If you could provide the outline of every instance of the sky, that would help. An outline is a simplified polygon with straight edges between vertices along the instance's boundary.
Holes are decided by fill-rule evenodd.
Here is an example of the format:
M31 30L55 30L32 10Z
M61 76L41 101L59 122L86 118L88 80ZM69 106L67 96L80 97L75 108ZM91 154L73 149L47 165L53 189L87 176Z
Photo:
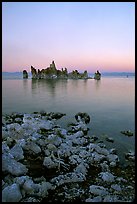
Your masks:
M89 72L95 72L98 68L101 72L124 71L128 71L135 72L135 2L2 2L2 71L13 72L23 71L25 69L30 72L31 65L40 70L48 67L53 60L54 60L57 69L66 68L70 71L76 69L82 73L85 69Z

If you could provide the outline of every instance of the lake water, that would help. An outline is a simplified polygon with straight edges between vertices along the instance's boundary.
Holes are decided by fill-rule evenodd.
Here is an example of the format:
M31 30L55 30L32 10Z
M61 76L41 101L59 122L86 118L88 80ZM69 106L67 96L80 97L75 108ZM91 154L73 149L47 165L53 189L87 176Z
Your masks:
M135 136L131 137L128 137L120 133L121 130L130 130L135 133L135 77L102 77L101 80L97 81L93 79L83 80L50 80L14 79L8 79L2 80L2 113L23 112L27 113L31 113L35 111L39 111L43 110L49 112L59 112L66 113L66 116L59 120L60 125L66 127L67 123L75 121L74 117L76 113L81 112L85 112L89 114L91 118L91 120L88 126L90 129L89 134L98 136L100 140L104 141L107 147L114 148L118 149L118 154L120 158L124 162L124 153L130 150L135 150ZM114 143L110 143L104 140L103 134L106 134L114 139Z

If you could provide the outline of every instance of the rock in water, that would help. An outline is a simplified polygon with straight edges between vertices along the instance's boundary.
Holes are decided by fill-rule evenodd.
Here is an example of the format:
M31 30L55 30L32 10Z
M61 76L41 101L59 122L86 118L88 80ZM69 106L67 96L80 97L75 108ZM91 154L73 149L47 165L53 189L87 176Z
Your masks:
M38 74L37 73L36 69L32 66L31 65L31 69L32 79L37 79Z
M79 123L79 120L81 120L86 123L86 124L90 122L90 116L86 113L79 112L79 114L78 112L75 116L75 118Z
M101 76L101 74L97 69L97 71L94 75L94 79L99 80L100 80Z
M23 78L26 79L28 78L28 74L26 70L23 70Z

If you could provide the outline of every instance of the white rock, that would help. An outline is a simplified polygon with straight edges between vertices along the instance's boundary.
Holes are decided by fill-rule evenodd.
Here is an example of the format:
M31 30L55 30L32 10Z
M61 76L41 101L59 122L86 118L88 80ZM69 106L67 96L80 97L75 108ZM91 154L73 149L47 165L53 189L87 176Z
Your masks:
M57 152L57 147L56 146L52 144L48 144L47 147L48 150L50 151Z
M5 143L7 142L2 142L2 153L6 153L9 152L9 146Z
M81 173L85 175L87 174L88 170L87 169L89 166L87 164L81 163L75 168L74 172L78 174Z
M17 144L15 145L10 149L10 153L12 154L16 161L18 161L22 159L24 159L24 157L22 147Z
M84 201L86 202L92 202L92 200L93 199L89 198Z
M25 165L21 164L23 163L18 162L10 157L9 155L4 155L6 154L2 155L2 171L5 171L11 173L12 175L16 175L17 176L26 174L28 170Z
M52 184L49 182L45 182L43 181L40 186L39 190L38 195L39 196L43 198L47 196L48 194L48 190L51 189L52 189Z
M10 186L5 187L3 191L2 192L2 202L19 202L22 198L22 197L18 184L14 184L16 183L13 184Z
M110 163L113 162L119 162L119 159L117 155L113 154L109 154L107 157L107 158Z
M69 158L71 164L78 164L82 162L82 159L77 155L71 155Z
M36 154L40 153L41 152L41 148L33 141L31 142L25 143L27 144L23 147L24 149L29 151L30 150L34 152Z
M103 201L104 202L119 202L120 201L116 195L106 195Z
M122 190L120 186L121 185L116 184L112 184L111 187L113 189L117 191L121 191Z
M91 193L95 195L98 195L103 196L108 194L108 192L103 186L91 185L89 191Z
M31 179L27 179L24 183L22 188L23 188L26 193L28 194L32 194L34 191L34 183Z
M99 174L99 178L100 176L102 180L106 182L113 182L115 178L116 177L112 174L108 172L102 172L100 173Z
M49 157L45 157L43 163L44 166L50 169L50 168L54 168L58 167L58 163L56 163L52 160L50 156Z
M102 197L101 196L97 196L92 199L91 198L91 202L102 202Z
M7 138L8 136L9 138L9 132L5 130L2 130L2 138L3 140Z
M94 161L96 162L100 162L101 160L105 158L105 156L97 153L98 152L94 152L90 155L92 156Z

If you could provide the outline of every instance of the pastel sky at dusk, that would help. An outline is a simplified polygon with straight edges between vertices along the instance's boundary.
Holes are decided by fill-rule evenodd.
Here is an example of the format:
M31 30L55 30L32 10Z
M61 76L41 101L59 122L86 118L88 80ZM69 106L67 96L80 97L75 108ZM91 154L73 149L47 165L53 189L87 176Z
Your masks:
M30 71L31 65L38 69L47 68L53 59L55 61L57 69L66 68L70 71L74 69L81 71L88 70L88 72L94 72L98 69L101 71L135 71L135 2L2 2L2 71L14 72L15 71L23 71L23 69Z

